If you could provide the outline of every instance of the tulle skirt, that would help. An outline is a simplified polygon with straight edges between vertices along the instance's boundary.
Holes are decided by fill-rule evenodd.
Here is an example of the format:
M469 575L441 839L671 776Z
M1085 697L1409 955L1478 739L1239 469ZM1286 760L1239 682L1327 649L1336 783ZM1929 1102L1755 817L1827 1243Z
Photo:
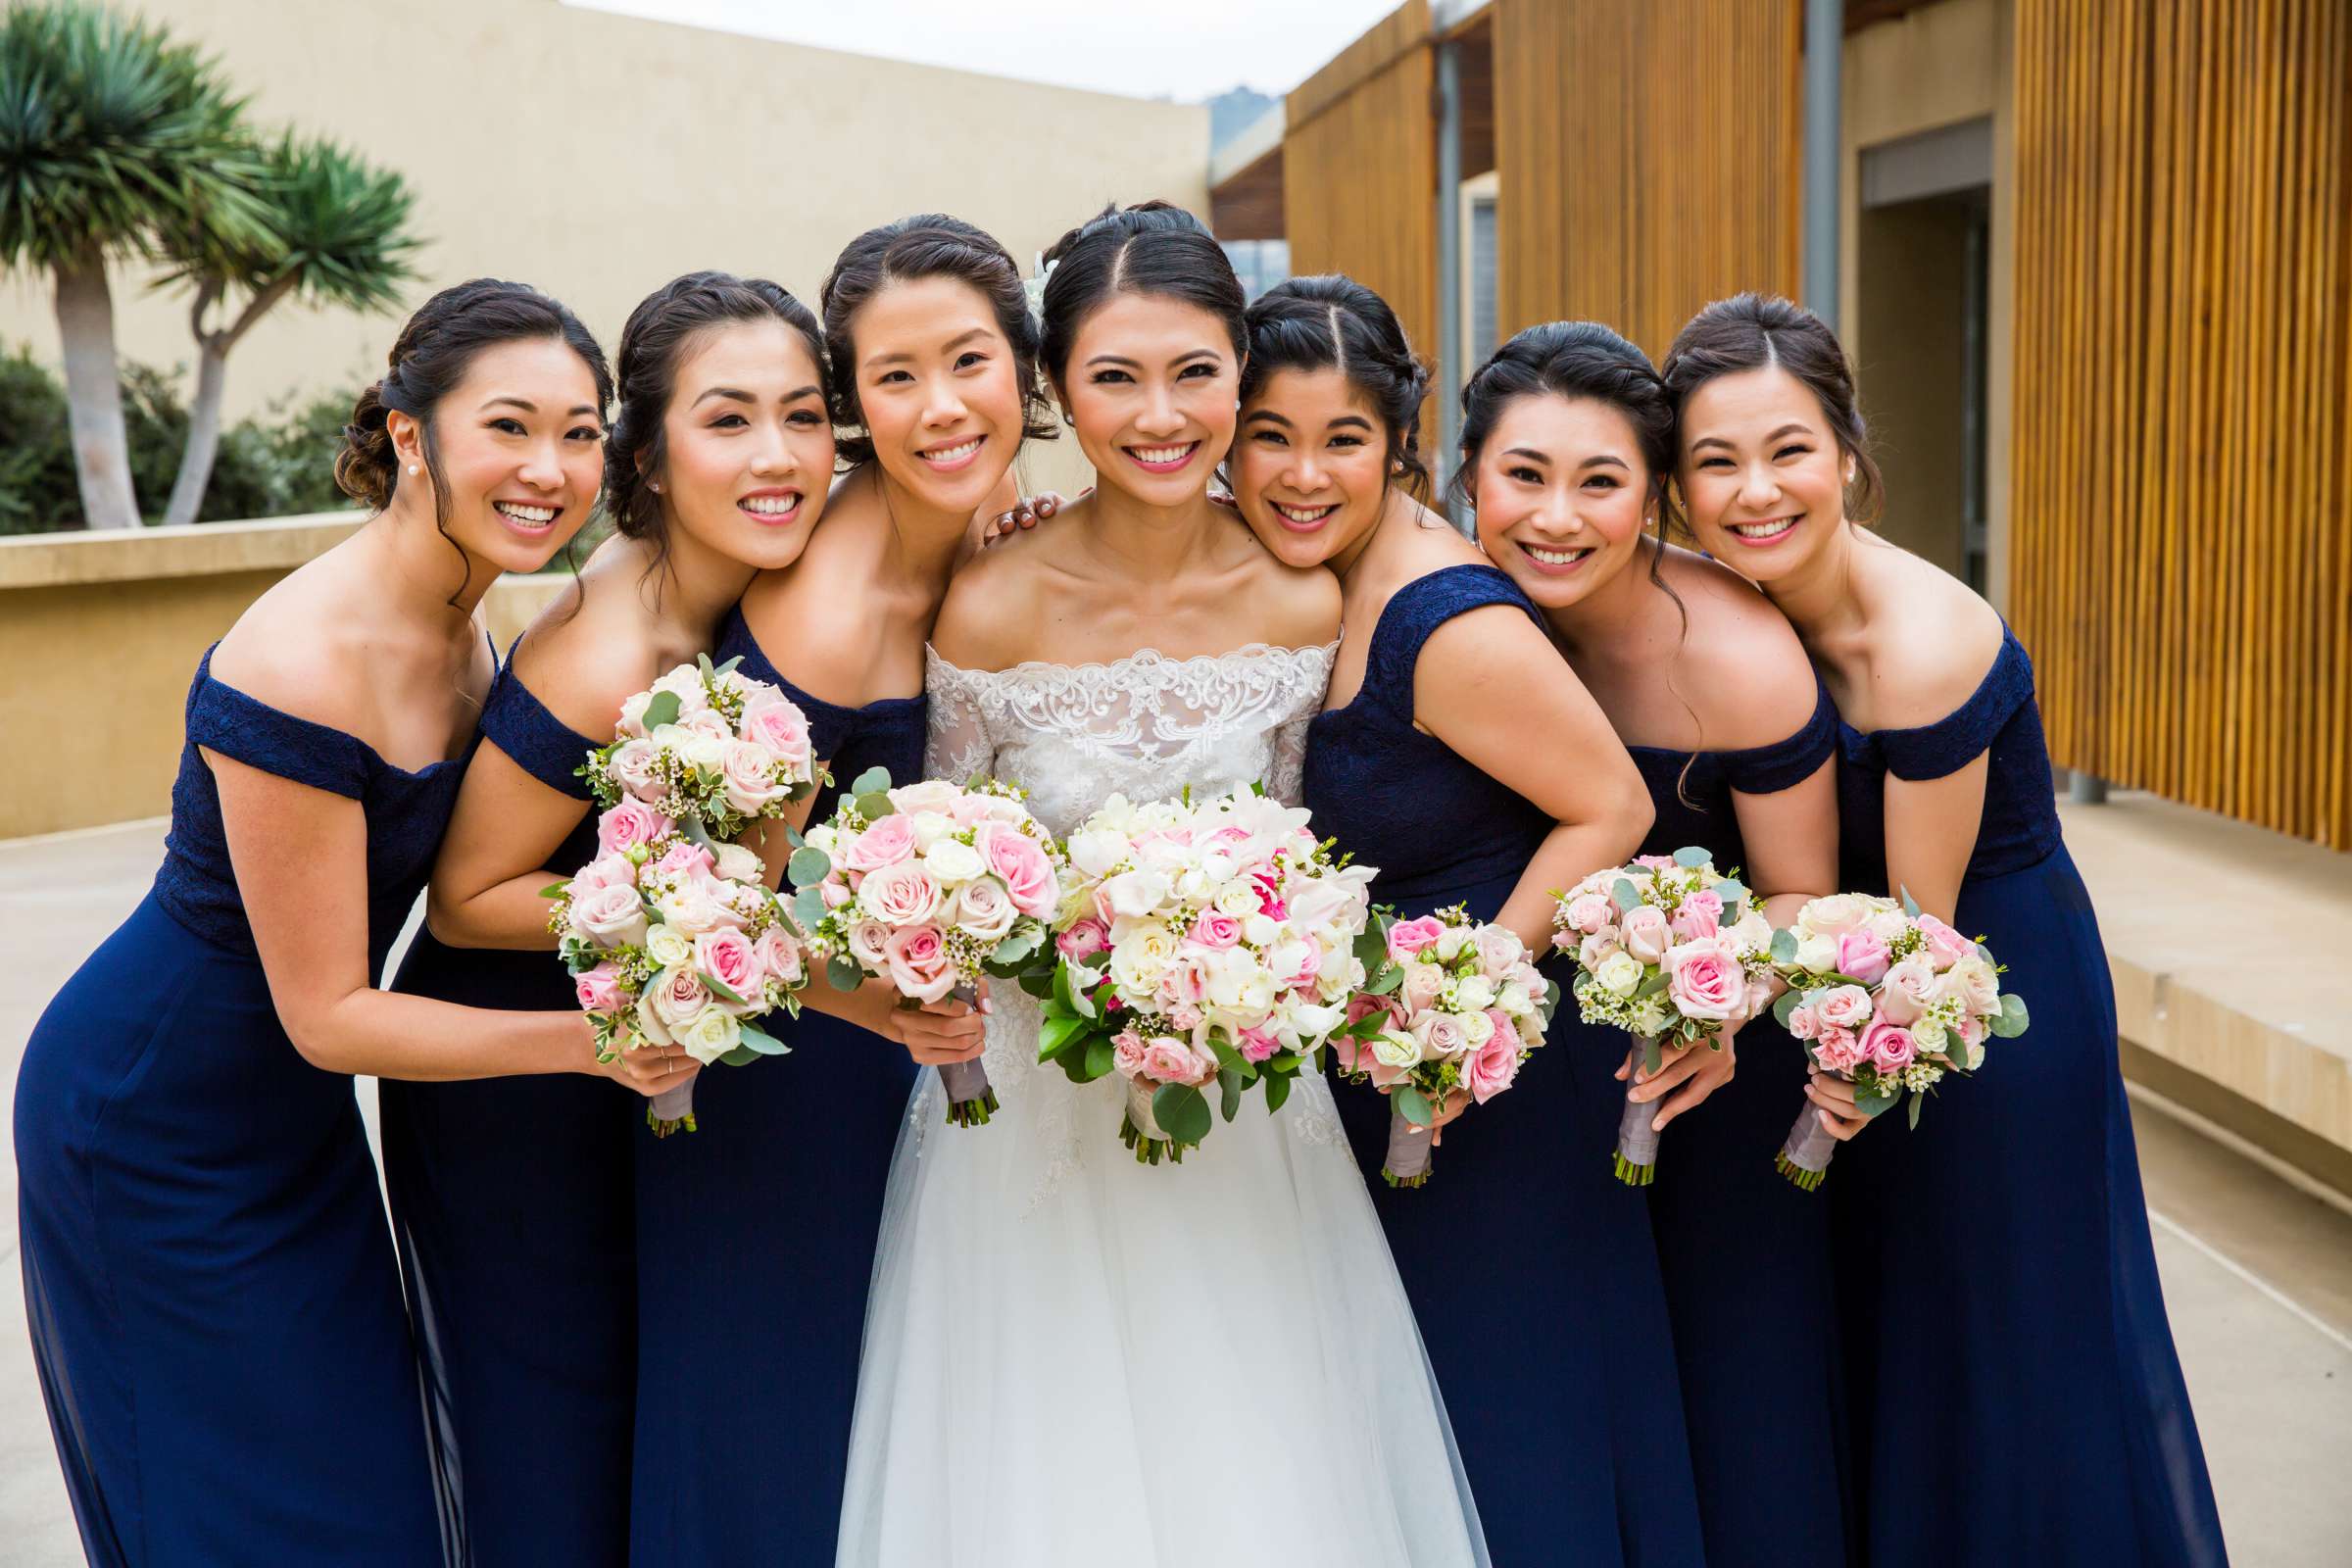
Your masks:
M1424 1568L1487 1562L1474 1505L1396 1270L1320 1078L1302 1075L1289 1104L1271 1116L1255 1092L1179 1164L1139 1165L1117 1136L1126 1097L1115 1074L1082 1088L1033 1061L1040 1013L1031 998L998 986L986 1061L1002 1106L988 1126L943 1126L945 1101L935 1072L918 1081L894 1157L876 1259L841 1525L840 1564L1011 1568L1116 1562L1127 1568L1319 1563ZM1479 1335L1494 1326L1454 1324L1445 1332Z

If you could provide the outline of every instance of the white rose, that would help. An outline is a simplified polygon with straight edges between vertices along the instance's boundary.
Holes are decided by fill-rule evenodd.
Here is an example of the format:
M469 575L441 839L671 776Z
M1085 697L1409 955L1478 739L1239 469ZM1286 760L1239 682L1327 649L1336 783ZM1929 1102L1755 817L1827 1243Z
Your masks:
M1482 1011L1494 1004L1495 997L1494 984L1482 975L1473 974L1456 981L1452 989L1459 1007L1472 1011Z
M1443 963L1451 963L1472 942L1474 934L1467 928L1456 926L1447 926L1440 936L1435 947L1437 960Z
M1247 879L1236 879L1225 884L1215 893L1214 904L1219 911L1237 918L1242 918L1256 914L1260 907L1261 901L1255 886Z
M838 858L842 843L841 829L829 821L808 829L805 836L805 842L810 847L818 850L830 858Z
M1837 956L1837 945L1834 937L1808 933L1800 935L1794 963L1801 970L1817 973L1836 973Z
M654 695L650 692L640 692L626 699L621 706L616 724L616 732L629 737L644 738L647 732L642 718Z
M1630 997L1639 989L1643 977L1643 966L1627 953L1619 952L1605 957L1594 971L1594 980L1607 991L1620 998Z
M1908 1025L1908 1030L1919 1052L1923 1054L1943 1053L1947 1044L1947 1031L1941 1019L1931 1012L1920 1015Z
M1773 932L1770 921L1760 912L1752 908L1728 933L1737 954L1743 958L1766 953L1770 948Z
M712 1064L741 1044L741 1024L734 1014L719 1006L709 1006L675 1033L676 1042L696 1060L706 1065Z
M956 928L982 943L994 943L1008 934L1020 913L1003 885L994 878L983 876L966 883L956 897L951 918Z
M956 839L942 837L930 843L923 857L935 879L945 887L961 884L979 876L984 869L983 859L976 850Z
M1109 971L1115 984L1134 997L1148 997L1155 991L1177 950L1176 936L1164 923L1141 919L1112 933L1113 949L1109 958Z
M1417 1065L1423 1060L1420 1042L1411 1035L1390 1031L1385 1031L1371 1039L1370 1046L1372 1056L1384 1066L1401 1071Z
M1494 1004L1508 1015L1516 1018L1531 1014L1535 1009L1535 1004L1527 989L1516 982L1506 982L1499 991Z
M1482 1047L1492 1038L1494 1028L1493 1020L1484 1010L1461 1012L1458 1017L1465 1038L1472 1051Z
M673 925L663 924L651 928L645 942L645 950L657 968L666 968L690 962L694 955L694 942L684 931Z
M749 883L764 881L764 865L760 856L748 848L738 844L721 844L714 848L714 871L718 877L732 882Z
M700 935L721 923L727 913L700 883L687 882L658 897L655 902L666 922L679 927L689 936Z
M915 844L919 850L927 850L954 833L956 824L951 816L932 810L917 810L909 816Z

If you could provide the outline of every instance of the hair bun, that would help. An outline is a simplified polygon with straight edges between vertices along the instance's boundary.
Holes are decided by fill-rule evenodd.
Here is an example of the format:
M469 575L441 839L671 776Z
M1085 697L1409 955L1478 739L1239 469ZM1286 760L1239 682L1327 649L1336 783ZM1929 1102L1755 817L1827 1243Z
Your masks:
M378 512L389 506L398 466L389 435L381 379L367 386L357 398L351 417L342 429L342 447L334 461L333 475L338 488L353 499Z

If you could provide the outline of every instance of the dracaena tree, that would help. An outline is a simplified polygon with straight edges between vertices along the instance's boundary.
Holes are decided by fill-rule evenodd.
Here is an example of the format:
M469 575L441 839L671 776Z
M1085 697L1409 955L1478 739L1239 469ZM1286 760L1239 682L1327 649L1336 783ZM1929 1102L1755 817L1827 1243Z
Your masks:
M78 483L85 520L93 527L132 527L140 521L129 470L115 346L109 262L156 255L165 230L197 225L259 246L270 243L265 209L257 195L262 162L240 124L242 101L230 96L212 62L156 27L77 0L13 0L0 15L0 271L46 271L53 278Z
M266 231L256 236L236 227L222 232L206 220L165 229L163 243L172 265L172 278L194 286L190 319L198 350L196 385L185 446L165 520L173 524L195 522L218 452L228 353L266 313L289 296L317 305L379 312L397 304L400 285L416 275L408 262L419 242L409 229L414 198L400 174L373 167L330 141L285 134L267 148L254 191L266 214Z

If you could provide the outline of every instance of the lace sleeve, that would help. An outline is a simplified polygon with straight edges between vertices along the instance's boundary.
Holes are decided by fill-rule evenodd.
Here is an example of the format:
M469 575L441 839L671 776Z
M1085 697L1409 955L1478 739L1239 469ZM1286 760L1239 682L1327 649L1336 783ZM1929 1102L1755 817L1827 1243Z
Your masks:
M993 771L996 748L982 707L981 682L970 672L959 669L926 647L926 695L929 703L923 775L961 783L972 776Z

